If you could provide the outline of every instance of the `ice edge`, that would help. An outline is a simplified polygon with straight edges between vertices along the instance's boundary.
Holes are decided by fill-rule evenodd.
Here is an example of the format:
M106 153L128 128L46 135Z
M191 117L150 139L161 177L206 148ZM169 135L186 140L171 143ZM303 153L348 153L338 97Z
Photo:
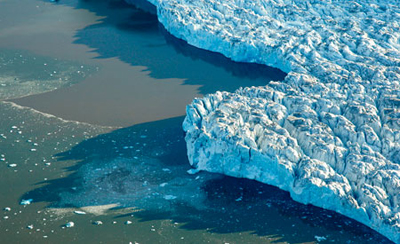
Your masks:
M260 63L279 68L289 74L283 82L272 82L266 87L243 88L234 93L220 92L195 100L187 108L187 116L183 125L186 135L189 161L197 169L256 180L276 186L289 192L294 200L332 210L357 220L371 227L395 242L400 244L400 212L399 208L400 192L400 37L400 1L365 0L361 1L318 1L282 0L278 1L260 0L249 1L233 0L224 1L148 0L156 6L159 20L171 34L197 47L221 53L236 61Z

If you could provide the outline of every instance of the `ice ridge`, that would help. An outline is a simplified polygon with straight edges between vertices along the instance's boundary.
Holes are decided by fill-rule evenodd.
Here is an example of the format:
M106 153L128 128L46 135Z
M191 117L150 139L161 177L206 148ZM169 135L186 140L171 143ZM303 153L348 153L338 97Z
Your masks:
M169 32L195 46L212 51L219 52L236 61L261 63L278 68L288 73L284 81L271 83L264 87L241 88L234 93L218 92L193 101L187 108L187 115L183 125L186 135L189 161L196 169L252 179L276 186L289 192L294 200L332 210L362 222L386 236L396 243L400 243L400 45L400 0L368 0L350 1L320 0L224 0L148 0L156 6L159 20Z

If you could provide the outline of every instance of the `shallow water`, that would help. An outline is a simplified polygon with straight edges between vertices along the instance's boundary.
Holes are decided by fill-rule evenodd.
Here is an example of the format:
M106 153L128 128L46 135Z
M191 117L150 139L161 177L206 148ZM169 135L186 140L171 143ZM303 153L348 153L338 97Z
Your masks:
M208 173L188 174L189 167L181 125L185 106L195 97L219 90L233 90L241 86L264 85L271 79L283 79L284 73L257 65L233 63L224 57L191 47L167 34L152 15L126 5L120 1L61 1L56 4L44 1L28 0L0 1L0 70L1 98L14 98L0 103L0 208L10 207L11 211L3 211L0 221L0 239L2 243L135 243L313 243L326 237L326 242L347 243L386 243L386 239L368 228L338 214L292 201L287 193L276 188L252 181L227 177ZM30 205L19 205L22 199L33 199ZM76 226L68 229L63 225L72 220ZM103 225L94 225L93 221L102 221ZM84 215L73 213L77 210L84 211Z

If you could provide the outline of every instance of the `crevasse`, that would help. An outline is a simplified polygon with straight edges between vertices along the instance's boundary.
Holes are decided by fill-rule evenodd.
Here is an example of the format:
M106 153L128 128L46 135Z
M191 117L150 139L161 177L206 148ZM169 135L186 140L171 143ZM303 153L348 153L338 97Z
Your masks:
M171 34L201 48L221 53L235 61L260 63L278 68L289 73L283 82L270 82L266 87L241 88L234 93L218 92L193 101L187 108L187 115L183 125L186 134L189 162L198 169L252 179L276 186L289 192L294 200L332 210L362 222L386 236L396 243L400 243L400 39L400 1L361 0L357 1L313 0L223 0L148 0L156 6L159 20Z

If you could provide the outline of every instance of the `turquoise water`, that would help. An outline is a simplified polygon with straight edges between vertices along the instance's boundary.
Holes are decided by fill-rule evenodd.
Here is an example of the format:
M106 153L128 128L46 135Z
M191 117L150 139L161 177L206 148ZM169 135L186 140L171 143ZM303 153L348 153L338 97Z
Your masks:
M152 15L126 5L120 1L62 1L55 3L27 0L7 1L0 1L0 46L1 50L0 84L5 84L0 91L0 185L2 217L0 221L0 239L2 243L198 243L315 243L319 240L329 243L387 243L385 238L362 225L332 212L292 201L286 192L257 182L201 172L197 174L187 174L190 167L187 159L182 124L185 106L194 97L218 90L233 90L241 86L264 85L272 79L282 79L284 74L276 70L255 65L233 63L221 56L191 47L167 34ZM30 205L20 205L21 200L33 199ZM64 228L69 221L75 222L73 228Z

